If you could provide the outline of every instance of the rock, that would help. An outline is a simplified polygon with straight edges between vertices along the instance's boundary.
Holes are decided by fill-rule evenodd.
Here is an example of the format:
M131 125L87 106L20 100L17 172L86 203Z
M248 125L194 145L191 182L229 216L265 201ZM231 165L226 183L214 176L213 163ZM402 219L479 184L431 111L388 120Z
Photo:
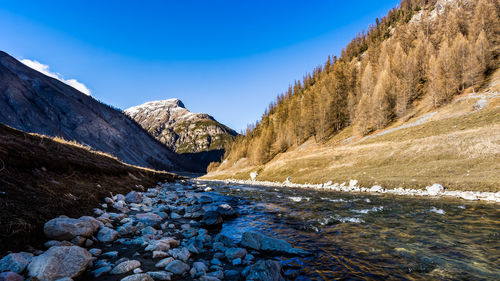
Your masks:
M84 245L86 240L88 240L84 237L80 236L78 236L74 237L71 241L71 243L78 246L82 246Z
M102 250L97 248L93 248L89 250L88 249L89 253L90 253L94 256L98 256L101 255L102 251Z
M205 213L202 220L201 221L205 226L210 227L216 227L221 225L223 221L222 217L218 212L214 211L209 211Z
M222 266L222 262L217 258L213 258L210 263L214 265L221 266Z
M194 262L192 268L193 271L195 276L198 275L203 275L208 271L208 267L202 262Z
M121 281L153 281L153 279L150 275L143 273L139 273L141 274L136 274L125 277L126 278L121 279Z
M220 233L215 236L215 242L220 242L224 244L224 246L229 247L235 247L235 243L232 239L227 236L223 234Z
M197 200L199 204L209 204L213 202L213 201L212 197L204 195L200 197L199 196L198 200Z
M133 273L136 274L143 273L143 270L141 268L137 268L133 270Z
M141 266L141 264L139 261L135 260L127 260L129 261L124 261L115 266L111 271L110 274L122 274L133 270Z
M468 191L466 192L461 192L460 195L461 198L467 200L478 200L477 195L472 192Z
M118 252L116 251L112 251L104 253L103 252L102 256L110 258L116 258L118 256Z
M225 280L240 280L240 272L236 270L225 270L224 273Z
M230 205L226 204L222 204L218 206L216 210L223 218L228 218L235 217L238 215L237 213Z
M173 273L173 274L180 275L184 274L186 272L190 269L189 265L179 260L174 260L167 265L165 269L166 270Z
M444 192L445 190L443 186L439 184L435 183L435 184L426 187L427 193L431 196L435 196Z
M91 260L92 256L88 251L78 246L55 246L39 256L33 258L32 262L28 265L29 276L35 277L41 281L49 281L67 277L73 278L78 276L84 272Z
M376 185L372 186L369 190L371 192L380 192L384 189L382 187L378 185Z
M47 237L52 239L61 240L70 240L77 236L90 237L98 229L101 224L100 222L92 218L88 217L82 217L78 219L68 218L63 218L59 217L48 221L44 226L44 232Z
M129 222L119 227L118 228L117 230L119 235L122 236L124 236L135 233L137 231L137 227L134 226L133 222Z
M9 271L16 273L20 273L23 272L28 265L29 264L29 260L24 256L20 253L11 253L0 260L0 272Z
M167 256L167 253L163 251L153 251L152 256L154 258L163 258Z
M250 177L252 181L256 180L257 176L258 176L258 172L251 172L250 175Z
M174 258L170 257L166 258L165 258L161 260L157 263L156 262L155 267L166 267L170 262L174 261Z
M57 279L56 281L73 281L73 279L68 277L64 277L64 278Z
M233 260L232 259L232 264L233 266L237 266L242 264L242 262L241 258L237 258Z
M162 220L162 218L158 215L154 213L141 213L135 215L136 219L143 223L147 226L154 226L160 224Z
M243 258L246 256L247 252L247 250L242 248L230 248L225 251L225 255L228 260L231 260L239 258Z
M187 261L191 255L191 254L187 248L184 247L180 248L172 249L168 251L169 255L176 259L183 260L181 261L187 262Z
M125 201L128 203L141 203L143 199L142 193L134 191L130 191L125 197Z
M155 280L164 280L168 281L172 279L171 278L172 274L164 271L155 271L153 272L146 272Z
M97 278L101 276L106 273L110 272L113 269L109 266L103 266L105 267L101 267L93 271L92 270L92 275L93 274L95 278Z
M98 233L97 236L98 240L105 243L111 242L115 241L118 237L118 232L112 229L107 227L103 227Z
M3 272L1 273L0 274L0 281L24 281L24 278L20 275L14 272Z
M245 280L262 281L283 281L285 280L281 274L281 265L279 262L271 260L259 260L258 262L251 266L247 276Z
M275 252L293 254L304 254L308 253L305 250L294 248L286 241L270 237L257 232L249 232L244 232L242 236L241 245L247 248L250 248L256 250L268 251Z

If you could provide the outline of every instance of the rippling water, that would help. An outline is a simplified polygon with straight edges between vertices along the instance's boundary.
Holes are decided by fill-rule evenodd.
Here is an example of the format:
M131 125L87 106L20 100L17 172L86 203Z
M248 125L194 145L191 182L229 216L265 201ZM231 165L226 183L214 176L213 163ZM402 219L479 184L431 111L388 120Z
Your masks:
M303 189L234 185L207 183L220 195L218 200L236 204L241 212L247 214L224 223L222 232L238 240L244 231L257 230L286 240L295 246L313 252L314 255L303 257L279 257L286 269L298 273L297 280L329 280L333 279L370 280L404 279L413 280L500 280L500 205L449 199L416 198L386 195L351 194Z

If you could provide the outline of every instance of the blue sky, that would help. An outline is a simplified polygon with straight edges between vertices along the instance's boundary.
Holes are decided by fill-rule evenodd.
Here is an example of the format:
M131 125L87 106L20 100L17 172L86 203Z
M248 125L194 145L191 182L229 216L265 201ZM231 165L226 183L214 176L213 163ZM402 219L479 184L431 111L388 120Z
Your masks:
M152 100L180 98L191 112L208 112L221 122L239 131L259 119L267 105L291 83L324 62L329 54L338 55L343 47L358 33L399 3L394 1L217 1L9 1L0 0L0 49L19 59L33 60L49 66L51 71L59 74L64 79L76 79L90 89L92 96L106 103L123 109Z

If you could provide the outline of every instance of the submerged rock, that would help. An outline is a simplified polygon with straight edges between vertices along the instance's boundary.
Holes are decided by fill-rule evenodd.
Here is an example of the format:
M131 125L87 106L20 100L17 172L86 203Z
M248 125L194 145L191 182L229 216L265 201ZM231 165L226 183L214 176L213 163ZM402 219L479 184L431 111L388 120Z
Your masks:
M257 232L250 232L252 231L243 233L241 243L242 246L256 250L276 252L291 254L305 254L308 253L304 250L292 247L288 242L275 238L273 238Z
M216 211L208 211L203 215L203 219L201 221L205 226L210 227L216 227L221 225L223 221L222 216Z
M29 276L34 277L41 281L51 281L67 277L72 278L79 276L80 274L84 272L91 260L92 256L87 250L77 246L56 246L51 248L40 256L34 257L32 262L28 265Z
M281 265L279 262L271 260L259 260L258 262L251 266L247 276L245 280L260 281L285 281L281 273Z

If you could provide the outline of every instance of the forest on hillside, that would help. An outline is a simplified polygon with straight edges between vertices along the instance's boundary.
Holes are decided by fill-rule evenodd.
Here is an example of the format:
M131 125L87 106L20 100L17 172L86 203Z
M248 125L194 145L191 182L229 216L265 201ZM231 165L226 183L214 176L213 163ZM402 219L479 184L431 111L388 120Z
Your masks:
M451 101L453 97L467 90L474 91L483 85L488 74L498 67L500 48L500 2L493 0L403 0L399 6L389 11L385 17L379 19L364 32L359 33L343 50L340 57L328 57L326 62L289 87L286 92L278 95L265 111L260 121L248 126L247 131L227 147L224 159L232 162L245 157L254 165L266 163L279 153L313 138L317 142L325 142L345 127L352 126L355 135L363 136L386 126L397 119L409 119L411 110L417 102L426 102L430 107L437 108ZM208 169L214 169L218 164L213 163Z

